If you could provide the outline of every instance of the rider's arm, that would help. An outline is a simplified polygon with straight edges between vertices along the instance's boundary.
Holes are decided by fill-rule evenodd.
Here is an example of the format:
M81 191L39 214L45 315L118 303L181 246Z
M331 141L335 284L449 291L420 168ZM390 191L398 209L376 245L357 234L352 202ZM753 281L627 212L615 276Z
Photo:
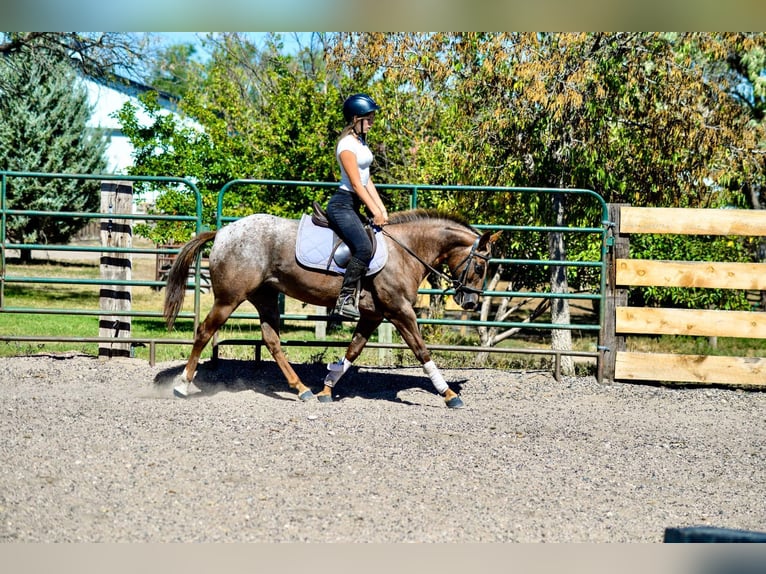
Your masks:
M376 203L381 213L381 221L374 220L375 225L383 225L388 223L388 216L387 211L371 178L370 178L366 187L368 192L372 198Z

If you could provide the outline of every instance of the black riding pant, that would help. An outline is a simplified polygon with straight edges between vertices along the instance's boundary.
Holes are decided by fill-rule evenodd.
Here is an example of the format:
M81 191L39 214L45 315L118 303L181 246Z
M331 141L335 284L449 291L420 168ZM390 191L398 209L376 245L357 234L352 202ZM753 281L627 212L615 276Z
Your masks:
M353 256L368 266L373 256L371 242L364 226L364 222L360 213L362 203L355 192L339 189L329 200L326 210L328 222L333 230L348 246Z

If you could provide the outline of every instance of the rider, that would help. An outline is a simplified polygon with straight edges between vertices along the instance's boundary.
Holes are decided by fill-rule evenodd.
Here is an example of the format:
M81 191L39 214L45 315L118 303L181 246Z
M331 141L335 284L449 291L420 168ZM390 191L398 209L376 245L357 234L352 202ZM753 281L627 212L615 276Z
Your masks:
M361 214L362 204L366 207L375 226L382 226L388 222L388 215L370 175L370 166L373 160L373 154L367 145L366 138L376 113L380 108L370 96L360 93L349 96L343 103L343 114L347 124L337 142L336 155L341 171L341 181L338 189L329 200L326 211L330 226L349 248L351 256L346 268L340 293L332 314L355 320L360 316L357 304L360 283L367 271L373 255L371 242L364 227L365 218Z

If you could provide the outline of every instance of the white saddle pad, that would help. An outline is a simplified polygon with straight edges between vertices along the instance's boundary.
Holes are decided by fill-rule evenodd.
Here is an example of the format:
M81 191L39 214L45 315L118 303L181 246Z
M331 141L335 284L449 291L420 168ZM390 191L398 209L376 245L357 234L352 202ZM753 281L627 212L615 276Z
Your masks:
M296 244L296 258L301 265L311 268L343 274L345 269L337 265L332 257L333 246L339 241L338 237L331 229L317 226L312 222L310 214L303 214L299 223L298 234ZM366 275L371 275L380 271L386 265L388 254L387 244L381 232L376 232L376 247Z

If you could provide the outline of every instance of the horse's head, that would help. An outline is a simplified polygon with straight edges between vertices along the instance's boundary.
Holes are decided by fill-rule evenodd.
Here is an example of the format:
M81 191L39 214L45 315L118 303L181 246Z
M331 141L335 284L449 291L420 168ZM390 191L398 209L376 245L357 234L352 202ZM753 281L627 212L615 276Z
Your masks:
M451 269L455 291L454 299L463 309L468 311L476 309L481 294L482 294L487 272L487 263L491 256L492 245L499 237L501 232L492 233L488 231L476 239L471 246L467 254Z

